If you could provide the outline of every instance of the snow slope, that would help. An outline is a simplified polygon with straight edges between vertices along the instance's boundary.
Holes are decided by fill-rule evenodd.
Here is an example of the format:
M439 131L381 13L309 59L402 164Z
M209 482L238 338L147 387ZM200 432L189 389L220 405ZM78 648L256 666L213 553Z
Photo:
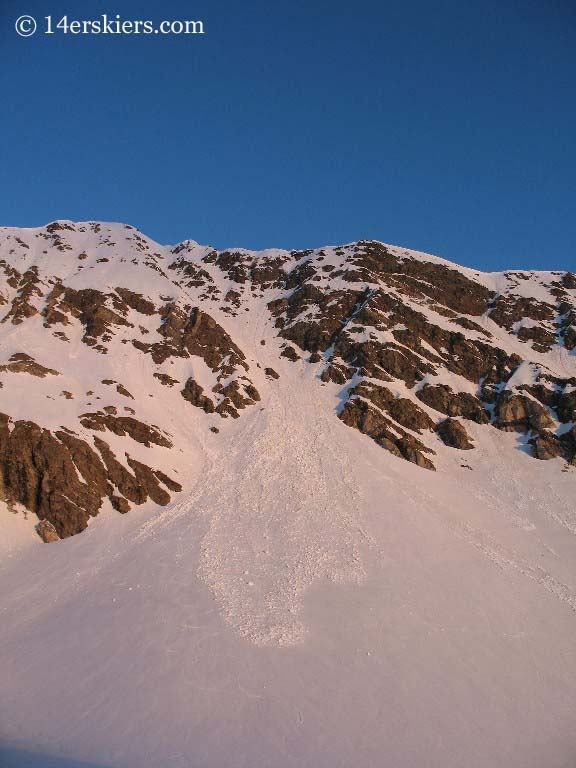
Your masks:
M411 767L442 768L572 768L576 763L576 542L575 471L559 459L539 463L525 451L527 436L466 422L476 450L461 452L438 443L436 473L398 459L335 417L341 386L321 383L316 366L280 357L281 344L263 300L249 298L250 311L234 317L214 307L214 314L243 350L262 399L235 420L223 420L186 405L172 389L138 392L139 381L148 386L150 373L122 362L120 338L97 361L134 391L138 416L167 430L184 449L153 449L185 484L185 491L162 509L148 503L119 516L108 507L81 534L46 546L33 534L34 518L1 506L2 587L0 665L3 681L0 714L2 766L121 768L286 768ZM75 393L90 390L87 367L91 352L78 342ZM147 297L168 290L154 269L144 285L140 266L137 284ZM33 415L50 427L59 423L58 412L35 402ZM1 405L31 413L13 388ZM547 356L547 364L575 366L573 355L561 358L557 350ZM272 364L280 376L272 382L261 371ZM200 366L196 359L175 361L178 367ZM223 293L229 288L209 265ZM122 284L114 273L108 285Z

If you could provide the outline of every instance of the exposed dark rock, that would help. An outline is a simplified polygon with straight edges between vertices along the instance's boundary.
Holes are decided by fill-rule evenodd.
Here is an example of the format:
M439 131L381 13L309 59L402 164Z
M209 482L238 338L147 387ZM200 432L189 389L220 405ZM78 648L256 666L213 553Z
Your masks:
M250 384L244 384L244 390L247 396L254 402L259 402L261 399L260 394L254 386ZM225 390L221 390L222 392Z
M424 455L424 451L434 453L410 435L406 435L395 442L399 448L403 458L420 467L431 470L436 470L433 462Z
M61 221L55 221L46 226L46 231L51 234L60 231L74 231L74 225Z
M435 368L428 364L408 349L391 343L384 345L374 341L361 342L349 341L347 337L341 337L337 343L334 352L347 363L349 368L362 370L365 376L386 381L397 378L405 382L410 389L428 373L435 373Z
M132 345L137 349L145 353L148 353L152 345L151 343L142 342L141 340L137 339L132 339Z
M408 257L400 259L389 251L384 244L374 241L360 241L356 246L354 256L347 261L352 265L357 265L358 269L357 275L360 280L374 282L374 278L381 279L410 297L426 297L457 312L477 316L485 312L491 297L490 293L484 286L471 280L457 270L435 262L422 261Z
M111 504L114 509L122 514L125 514L130 511L131 508L129 502L123 497L112 494L110 497Z
M561 281L563 286L568 289L576 289L576 275L570 272L566 272L563 276Z
M185 260L182 256L169 266L169 270L175 270L181 273L186 279L181 280L181 284L189 288L194 287L199 287L209 285L213 283L213 279L208 272L192 262ZM173 251L178 254L178 247Z
M557 393L556 398L556 407L559 420L563 423L567 423L572 421L576 421L576 388L568 392Z
M225 385L217 384L213 387L213 391L222 399L217 405L209 396L205 395L202 387L192 378L188 379L181 393L184 399L208 413L215 412L225 418L229 416L238 417L238 409L242 409L260 400L260 396L256 388L243 376L242 378L234 380Z
M101 505L101 499L93 488L81 482L76 473L71 455L67 448L48 431L31 422L17 421L8 436L8 418L4 414L2 421L4 436L1 459L5 500L9 503L19 503L42 519L46 519L53 524L60 538L79 532L86 527L89 517L97 513Z
M285 315L278 316L276 321L282 328L282 336L287 339L296 343L301 349L311 352L324 352L331 346L350 318L359 308L365 296L365 291L329 291L324 293L318 288L308 283L293 293L288 300L288 307ZM302 321L296 319L312 305L318 305L315 316Z
M233 418L239 418L239 414L237 410L230 399L226 397L216 406L215 411L217 413L223 418L227 418L229 415Z
M325 368L321 373L320 378L323 382L327 382L331 381L337 384L342 385L351 379L355 372L355 369L339 363L332 363Z
M117 460L109 446L106 442L97 437L94 437L94 443L99 452L106 467L108 477L112 485L115 486L124 497L136 504L141 504L145 502L147 498L147 494L145 490L135 477Z
M34 376L43 378L49 375L60 375L58 371L41 365L28 355L24 353L15 353L9 358L10 362L4 365L0 365L0 372L25 373Z
M241 386L238 380L234 380L217 391L226 398L238 409L243 409L248 404L252 404L256 401L250 396L246 397L247 393L246 388ZM252 393L256 396L257 400L261 400L257 391L254 387L250 387Z
M156 308L153 302L145 298L140 294L134 292L126 288L116 287L116 292L127 305L132 309L144 315L151 316L156 313Z
M267 366L264 370L265 375L269 378L275 379L279 379L279 374L272 368Z
M454 393L448 385L431 385L427 384L415 393L417 398L434 409L451 417L460 416L477 423L484 424L490 421L489 415L479 399L469 393L463 392Z
M164 506L170 502L170 495L161 486L159 480L154 471L148 466L131 458L126 454L126 460L130 467L134 472L137 482L144 494L157 504Z
M207 413L214 413L214 403L208 396L204 394L204 389L195 380L191 378L187 380L182 391L182 397L186 400Z
M17 325L32 317L38 313L38 309L33 302L34 297L42 297L42 291L39 286L43 283L39 278L37 266L33 266L22 275L16 270L12 271L8 284L18 288L17 294L13 300L10 309L2 320L3 323L11 320L12 324Z
M429 469L435 469L434 465L424 454L433 452L417 439L401 430L375 408L364 400L355 397L348 401L339 415L339 417L346 425L357 429L364 434L368 435L380 445L397 457L403 458L422 467Z
M175 481L159 470L153 470L154 474L159 481L163 484L170 490L174 492L181 492L182 488L181 484Z
M490 319L502 327L511 330L513 325L525 318L529 318L538 321L553 321L555 316L555 308L550 304L538 301L536 299L509 294L500 296L494 303L490 313Z
M231 289L227 293L224 298L224 301L231 303L234 307L239 308L241 305L241 299L242 297L240 293Z
M253 285L262 288L278 288L286 282L287 275L283 267L287 260L287 257L282 257L269 257L256 261L250 266L249 275Z
M49 522L60 539L80 532L86 528L89 518L98 514L105 496L109 496L113 505L120 511L127 511L127 502L114 493L114 487L125 497L136 503L142 503L149 497L162 505L170 497L160 486L161 481L172 490L179 489L180 485L127 456L127 461L134 471L134 476L115 458L108 445L98 438L93 439L100 455L83 440L62 429L54 434L30 421L16 421L11 431L8 415L0 414L0 462L2 499L10 505L18 503L47 523L41 529L52 536Z
M92 492L94 496L102 497L108 494L110 491L109 479L107 475L106 468L98 454L83 440L62 430L55 433L55 435L62 444L65 445L69 452L75 465L83 479Z
M36 531L44 543L51 543L61 540L55 527L52 523L47 520L41 520L36 527Z
M220 325L209 315L198 308L192 308L188 315L174 304L168 304L160 311L164 322L158 331L165 341L150 345L149 350L155 363L160 363L172 356L186 357L193 355L201 357L212 371L217 374L217 384L212 390L225 399L217 406L204 394L200 404L194 384L186 384L182 396L210 413L209 399L215 411L223 415L238 415L234 411L234 406L242 408L255 402L257 393L251 382L242 374L243 391L236 383L233 388L234 392L232 399L224 389L229 386L220 383L240 370L248 371L244 354Z
M92 430L103 431L108 430L119 436L129 435L132 439L149 447L152 443L163 447L172 447L172 444L157 428L141 422L130 416L116 416L106 413L84 413L80 419L80 423L85 427Z
M163 385L172 387L180 382L167 374L157 372L153 374L155 378L157 378Z
M366 398L383 411L387 412L394 420L404 427L414 431L433 430L435 425L431 418L409 398L395 397L393 393L387 388L368 383L362 383L350 391L350 396L357 396Z
M570 430L562 434L559 438L564 448L564 456L569 463L576 466L576 424L571 427Z
M576 308L567 301L560 301L558 308L559 316L557 320L556 330L558 331L559 342L563 344L567 350L571 351L576 348Z
M438 424L436 428L437 433L445 445L462 450L467 450L475 448L464 426L458 421L452 418L448 418Z
M203 394L204 390L194 379L189 378L186 383L181 393L183 398L193 405L202 409L207 413L213 413L215 409L214 402L207 396Z
M294 362L295 362L301 359L294 348L288 344L281 352L281 356L286 358Z
M209 263L212 262L221 269L223 273L227 275L229 279L240 284L245 283L248 279L248 271L252 261L252 257L245 253L229 251L224 251L211 257L205 257L204 261Z
M544 430L529 440L532 450L532 455L536 458L542 460L547 460L558 457L565 457L566 452L565 447L557 436L546 430Z
M545 407L537 401L526 395L511 395L507 393L502 393L497 400L495 413L496 419L493 425L504 431L526 432L533 430L538 432L556 427L554 420Z
M472 330L488 338L492 338L492 334L484 328L476 323L465 317L458 317L453 320L454 324L458 325L468 330Z
M117 384L116 389L118 393L133 400L134 400L134 398L132 394L121 384Z
M554 331L538 326L532 327L521 327L517 335L519 340L527 342L528 341L532 341L532 345L535 350L541 352L548 352L556 342L556 335Z
M85 330L82 340L89 346L96 346L98 340L109 340L114 327L133 327L125 318L127 304L122 298L115 294L106 294L94 289L75 290L58 283L46 298L46 304L43 312L46 327L50 327L57 323L69 324L71 318L76 318L81 322Z

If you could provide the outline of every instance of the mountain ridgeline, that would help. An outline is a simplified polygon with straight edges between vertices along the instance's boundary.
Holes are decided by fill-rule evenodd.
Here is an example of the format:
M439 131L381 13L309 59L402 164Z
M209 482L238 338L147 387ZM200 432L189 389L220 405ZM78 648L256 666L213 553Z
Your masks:
M323 386L332 400L334 418L359 431L390 454L390 461L408 460L424 470L451 471L445 458L457 450L464 458L476 448L471 426L518 433L517 450L528 451L535 460L556 460L576 465L576 275L565 271L484 273L434 257L373 241L302 251L215 250L188 240L176 246L160 246L129 225L59 221L37 229L0 228L0 499L15 512L37 515L39 535L48 542L80 533L104 507L126 514L136 504L166 505L190 488L196 434L208 434L217 448L219 433L236 420L261 418L269 396L288 369L297 371L302 387Z

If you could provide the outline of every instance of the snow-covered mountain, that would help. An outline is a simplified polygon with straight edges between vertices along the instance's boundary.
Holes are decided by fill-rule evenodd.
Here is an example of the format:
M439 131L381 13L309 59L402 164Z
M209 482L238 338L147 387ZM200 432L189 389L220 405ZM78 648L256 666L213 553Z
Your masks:
M372 241L305 251L214 250L191 241L163 247L128 225L58 221L39 229L0 228L0 443L4 618L3 666L9 671L1 714L10 764L48 766L46 753L105 766L455 766L575 766L576 629L576 276L566 271L481 273L432 256Z

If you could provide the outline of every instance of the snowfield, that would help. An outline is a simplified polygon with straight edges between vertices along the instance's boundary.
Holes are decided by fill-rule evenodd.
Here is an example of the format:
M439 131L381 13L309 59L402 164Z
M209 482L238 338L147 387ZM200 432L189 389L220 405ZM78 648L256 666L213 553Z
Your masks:
M1 634L0 764L5 768L467 768L575 768L576 760L576 469L559 458L539 462L528 455L526 436L465 422L476 449L462 452L438 443L436 473L399 459L335 417L341 386L321 382L314 364L282 358L269 313L257 302L237 319L214 313L243 349L262 399L236 419L222 420L182 403L176 391L156 389L147 400L146 420L186 440L187 451L159 449L163 467L176 471L186 490L162 509L149 502L121 516L107 504L83 533L45 546L34 533L35 516L0 504ZM0 390L0 410L8 404L51 427L58 424L58 402L32 400L29 411L14 390ZM90 389L90 350L72 339L81 391ZM116 377L135 392L147 373L116 357ZM554 350L545 360L576 375L576 357ZM199 379L212 373L200 363L178 360L173 368L195 366ZM517 372L515 384L534 381L529 361ZM143 293L165 290L159 275L153 274ZM9 352L19 349L24 326L15 327ZM262 371L273 364L280 379L268 380ZM503 277L483 276L495 287ZM85 270L76 278L91 284ZM66 363L50 358L59 371ZM109 285L123 284L115 273Z

